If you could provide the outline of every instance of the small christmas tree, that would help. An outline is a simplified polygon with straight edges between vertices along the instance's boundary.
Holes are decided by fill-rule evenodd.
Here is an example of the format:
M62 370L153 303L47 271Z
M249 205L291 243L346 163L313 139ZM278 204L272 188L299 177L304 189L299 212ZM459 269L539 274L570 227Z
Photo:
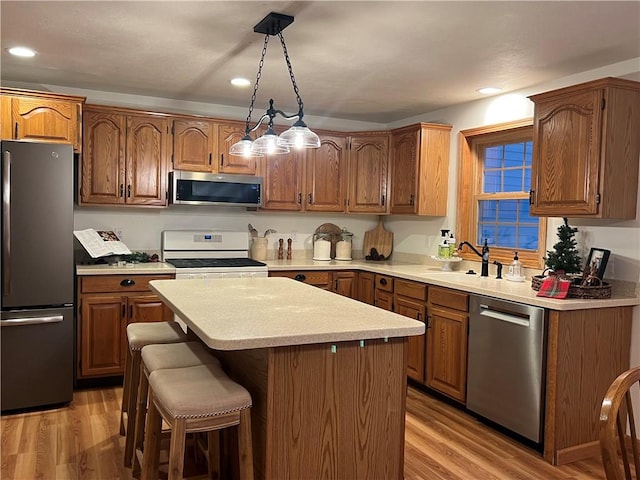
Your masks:
M554 246L554 251L547 251L547 256L545 259L545 265L558 274L562 272L567 274L580 273L581 269L582 261L576 248L577 243L574 238L575 234L578 230L569 226L567 218L563 218L564 224L559 227L557 233L559 240Z

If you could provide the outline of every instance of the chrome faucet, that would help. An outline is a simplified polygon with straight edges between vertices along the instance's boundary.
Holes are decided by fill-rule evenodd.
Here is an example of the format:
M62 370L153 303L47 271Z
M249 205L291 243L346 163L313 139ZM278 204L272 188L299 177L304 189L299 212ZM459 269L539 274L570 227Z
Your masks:
M458 247L458 250L462 250L463 245L468 245L472 250L476 254L482 259L481 274L482 277L488 277L489 252L489 248L486 238L484 244L482 248L482 252L480 252L471 244L467 241L461 242Z

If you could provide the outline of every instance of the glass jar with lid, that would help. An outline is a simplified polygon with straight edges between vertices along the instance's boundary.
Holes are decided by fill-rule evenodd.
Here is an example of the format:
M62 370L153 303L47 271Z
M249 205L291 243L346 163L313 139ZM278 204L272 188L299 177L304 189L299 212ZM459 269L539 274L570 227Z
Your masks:
M331 260L332 235L328 233L315 232L313 236L313 260L327 261Z
M353 233L349 232L346 228L342 228L341 232L338 236L338 240L336 244L336 253L335 260L352 260L352 247Z

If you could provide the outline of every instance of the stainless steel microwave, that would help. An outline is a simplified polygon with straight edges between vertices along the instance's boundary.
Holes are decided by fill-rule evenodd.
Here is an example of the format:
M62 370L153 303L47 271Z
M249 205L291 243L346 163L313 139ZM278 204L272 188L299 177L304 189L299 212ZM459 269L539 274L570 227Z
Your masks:
M216 205L254 207L261 207L262 177L243 175L217 174L183 171L170 172L170 198L172 204L205 205Z

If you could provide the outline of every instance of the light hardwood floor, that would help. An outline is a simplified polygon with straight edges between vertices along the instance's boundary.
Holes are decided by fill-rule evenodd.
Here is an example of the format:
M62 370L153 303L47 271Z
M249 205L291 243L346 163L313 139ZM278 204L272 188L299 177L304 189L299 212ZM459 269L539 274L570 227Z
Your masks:
M67 480L86 479L97 480L132 479L131 471L122 467L123 438L118 434L121 387L76 391L71 406L46 411L2 416L0 421L1 433L0 437L1 461L0 478L4 480ZM476 419L421 392L410 387L407 404L405 463L405 480L517 480L553 480L558 479L605 480L600 458L596 458L557 468L548 464L535 452L480 423Z

